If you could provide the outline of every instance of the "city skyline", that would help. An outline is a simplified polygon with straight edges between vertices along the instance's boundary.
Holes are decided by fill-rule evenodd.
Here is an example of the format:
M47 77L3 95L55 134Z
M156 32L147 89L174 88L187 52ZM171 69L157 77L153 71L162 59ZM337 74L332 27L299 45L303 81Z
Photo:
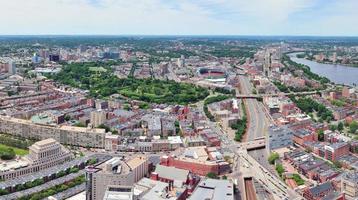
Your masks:
M0 13L0 23L6 28L0 31L0 35L251 35L264 36L268 35L327 36L357 36L358 28L356 19L358 15L355 11L358 6L358 2L351 0L336 1L332 0L327 1L319 0L270 0L266 1L254 0L248 2L240 0L181 1L141 0L134 3L120 0L80 0L76 1L66 0L51 1L37 0L24 1L20 0L2 1L0 5L4 10Z

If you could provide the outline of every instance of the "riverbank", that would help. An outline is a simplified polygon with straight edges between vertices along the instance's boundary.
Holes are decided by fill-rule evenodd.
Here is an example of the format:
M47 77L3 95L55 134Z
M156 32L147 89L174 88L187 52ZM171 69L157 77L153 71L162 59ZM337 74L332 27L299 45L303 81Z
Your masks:
M307 57L307 54L304 52L297 52L296 57L298 58L305 59L310 61L315 62L322 64L336 65L340 65L348 67L353 67L358 68L358 64L350 64L330 62L331 61L322 62L314 60L315 59L311 56L312 57ZM298 55L303 54L304 56L302 57ZM296 52L291 52L294 53Z
M331 81L336 84L354 86L358 84L358 68L356 67L352 67L341 65L335 65L319 63L314 61L312 61L302 58L297 58L297 54L299 54L302 52L293 52L286 54L292 62L293 62L307 66L308 66L311 72L320 76L328 78Z

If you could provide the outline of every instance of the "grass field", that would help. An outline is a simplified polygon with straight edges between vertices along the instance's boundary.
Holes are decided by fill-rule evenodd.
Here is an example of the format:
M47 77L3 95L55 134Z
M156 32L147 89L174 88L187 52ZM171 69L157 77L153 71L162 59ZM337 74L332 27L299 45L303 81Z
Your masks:
M20 155L21 156L26 155L30 152L27 150L21 149L14 147L9 146L2 144L0 144L0 151L4 150L2 149L12 148L15 152L16 155Z

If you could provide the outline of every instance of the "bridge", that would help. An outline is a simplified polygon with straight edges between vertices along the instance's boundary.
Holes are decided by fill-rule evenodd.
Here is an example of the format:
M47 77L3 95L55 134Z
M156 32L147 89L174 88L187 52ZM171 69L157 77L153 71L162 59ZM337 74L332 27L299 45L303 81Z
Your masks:
M248 151L257 149L261 149L266 147L266 141L264 137L260 137L262 138L256 138L255 140L247 142L244 142L240 143L240 146L242 149L246 149Z

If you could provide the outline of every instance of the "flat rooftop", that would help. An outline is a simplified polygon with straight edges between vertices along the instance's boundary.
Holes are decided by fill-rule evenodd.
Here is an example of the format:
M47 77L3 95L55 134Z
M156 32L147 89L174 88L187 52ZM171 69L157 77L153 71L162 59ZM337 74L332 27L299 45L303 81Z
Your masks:
M189 198L189 200L201 200L205 199L210 200L233 200L234 198L234 192L233 183L228 180L206 179L208 178L201 180L200 182L192 194Z
M41 125L33 123L29 120L20 119L7 116L0 116L0 120L2 120L16 123L21 124L31 125L36 126L50 127L68 131L81 132L86 132L101 133L105 133L105 129L93 128L92 129L85 127L66 126L62 126L56 125L57 126L45 125Z
M0 172L2 172L14 170L26 167L30 164L25 160L21 159L19 160L4 161L0 161Z

